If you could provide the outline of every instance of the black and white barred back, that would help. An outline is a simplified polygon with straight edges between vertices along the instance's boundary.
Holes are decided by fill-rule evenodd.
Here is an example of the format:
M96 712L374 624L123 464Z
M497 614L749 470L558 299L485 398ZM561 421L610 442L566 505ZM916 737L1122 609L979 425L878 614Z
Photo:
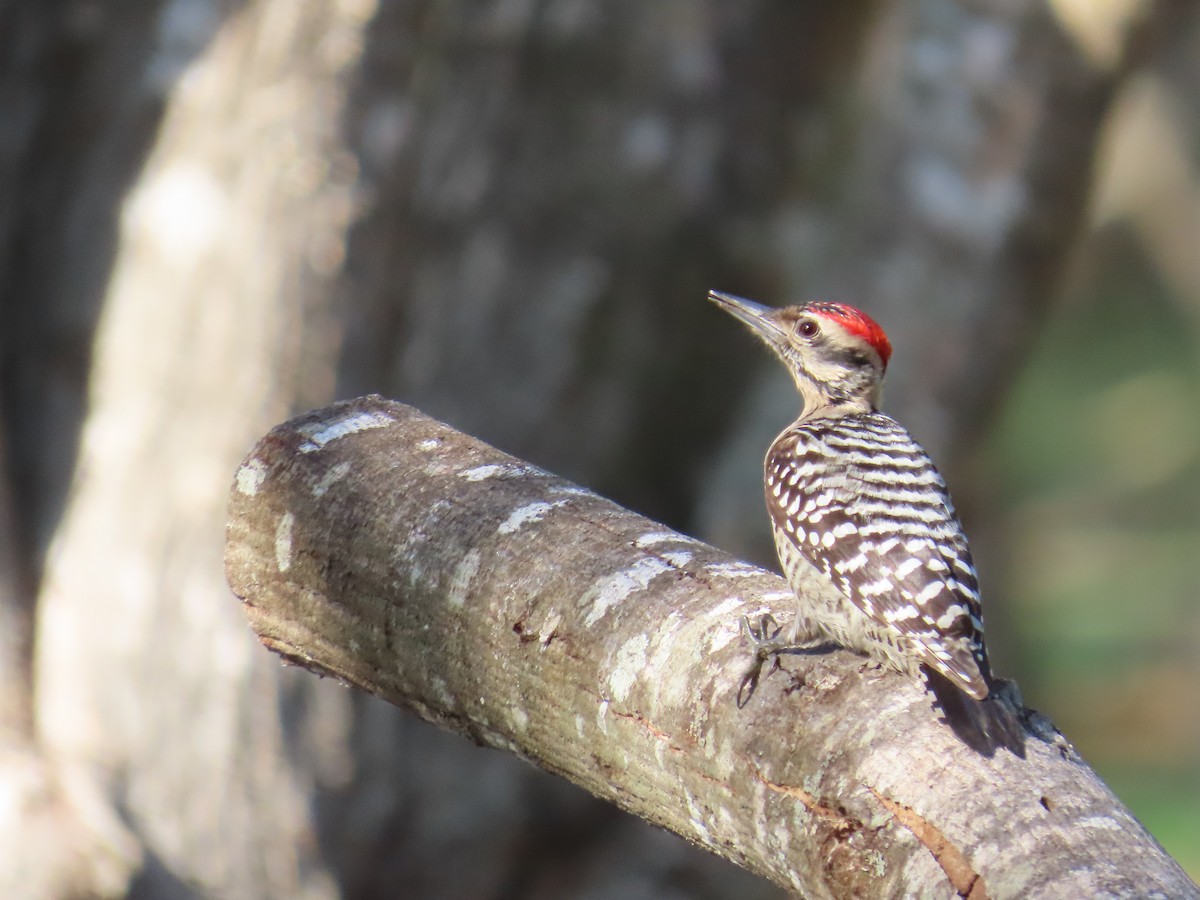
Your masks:
M825 574L845 597L837 608L803 597L800 606L804 626L842 645L868 653L898 670L917 674L923 664L978 701L988 697L992 682L985 649L977 579L969 549L944 482L925 451L896 420L876 411L831 418L819 417L794 423L773 442L765 461L766 499L783 568L794 586L797 565L812 565Z

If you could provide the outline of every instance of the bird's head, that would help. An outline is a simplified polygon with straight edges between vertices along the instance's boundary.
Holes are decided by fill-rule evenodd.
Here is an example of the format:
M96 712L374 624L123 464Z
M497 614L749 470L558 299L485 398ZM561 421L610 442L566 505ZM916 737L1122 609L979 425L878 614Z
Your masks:
M781 308L767 307L742 298L710 290L709 299L747 325L786 365L804 401L804 416L833 415L878 409L884 375L891 353L891 345L884 331L871 317L850 305L817 301Z

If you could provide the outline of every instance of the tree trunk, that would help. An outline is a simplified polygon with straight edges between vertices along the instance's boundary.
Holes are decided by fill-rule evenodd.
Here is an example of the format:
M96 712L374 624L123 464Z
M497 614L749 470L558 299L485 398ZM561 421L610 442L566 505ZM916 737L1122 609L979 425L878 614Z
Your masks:
M88 375L88 404L71 495L48 553L38 605L36 675L37 740L66 796L72 822L95 833L81 858L110 860L111 877L82 891L162 896L190 889L213 895L332 897L334 884L315 857L308 808L315 767L287 764L281 705L313 693L312 686L290 684L262 660L228 608L226 589L218 579L225 468L243 452L247 436L315 393L328 398L334 347L322 351L333 268L346 223L351 176L336 126L346 87L345 75L367 20L353 13L354 2L298 7L259 3L229 17L199 62L177 85L137 185L122 199L120 238ZM130 90L166 90L182 69L180 46L159 46ZM240 123L237 136L211 125L223 116Z

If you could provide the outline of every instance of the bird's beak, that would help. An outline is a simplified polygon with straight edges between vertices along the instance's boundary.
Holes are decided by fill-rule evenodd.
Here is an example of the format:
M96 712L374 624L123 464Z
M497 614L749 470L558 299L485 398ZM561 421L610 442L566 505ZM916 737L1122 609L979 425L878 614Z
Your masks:
M709 291L708 298L744 324L776 353L782 353L788 342L788 333L777 321L777 309L759 304L749 300L713 290Z

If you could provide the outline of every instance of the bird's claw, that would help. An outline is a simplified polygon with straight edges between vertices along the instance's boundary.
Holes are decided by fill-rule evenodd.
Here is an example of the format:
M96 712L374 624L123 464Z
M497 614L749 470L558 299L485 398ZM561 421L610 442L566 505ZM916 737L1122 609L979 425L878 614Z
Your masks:
M748 616L742 616L740 620L740 630L743 636L754 648L754 660L741 678L737 694L737 701L739 708L743 707L753 694L757 686L763 663L779 649L785 645L777 640L782 629L770 613L760 615L752 625Z
M749 617L743 616L740 621L741 629L744 639L750 643L754 649L756 659L761 662L782 650L792 646L792 642L785 638L781 639L782 628L770 613L766 613L758 617L755 623L751 623Z

